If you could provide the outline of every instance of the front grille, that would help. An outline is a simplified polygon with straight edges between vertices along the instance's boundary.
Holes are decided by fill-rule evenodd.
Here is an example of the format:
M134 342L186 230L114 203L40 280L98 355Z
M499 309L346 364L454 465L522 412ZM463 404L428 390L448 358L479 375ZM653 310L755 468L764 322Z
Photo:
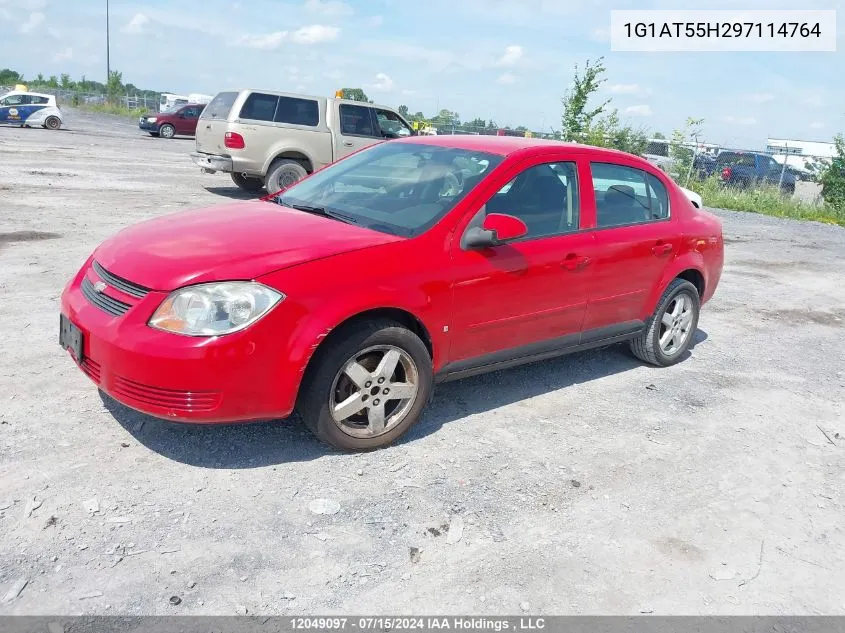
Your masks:
M88 301L102 310L114 316L122 316L131 306L128 304L102 293L97 292L90 281L87 277L82 280L81 289L82 293Z
M114 376L112 391L116 394L125 398L147 404L169 409L187 412L196 411L209 411L217 407L220 401L220 393L213 391L188 391L165 389L151 386L118 376Z
M93 268L96 273L104 282L126 294L138 298L142 298L149 293L151 289L139 285L112 274L107 271L95 261L93 264Z
M80 366L83 371L87 375L97 384L99 384L101 379L101 369L99 364L92 360L86 357Z

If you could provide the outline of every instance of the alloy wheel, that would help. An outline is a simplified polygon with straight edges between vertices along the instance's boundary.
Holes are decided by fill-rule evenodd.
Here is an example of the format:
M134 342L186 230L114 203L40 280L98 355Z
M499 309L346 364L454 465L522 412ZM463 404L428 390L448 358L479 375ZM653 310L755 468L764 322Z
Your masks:
M682 292L675 296L666 309L662 317L659 333L659 344L662 352L668 356L672 356L678 353L685 345L692 332L693 312L693 301L686 293Z

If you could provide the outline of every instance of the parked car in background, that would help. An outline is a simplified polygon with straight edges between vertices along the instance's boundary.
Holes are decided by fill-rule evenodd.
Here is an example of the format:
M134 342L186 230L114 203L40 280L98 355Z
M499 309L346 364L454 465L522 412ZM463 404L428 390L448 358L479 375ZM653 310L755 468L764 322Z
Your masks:
M721 181L724 185L742 188L747 188L762 184L779 185L783 194L794 195L796 178L791 172L769 155L760 153L749 152L723 151L716 158L716 167Z
M265 187L270 193L289 186L314 171L358 150L387 139L414 135L412 127L402 116L389 107L347 100L268 91L243 90L218 93L204 111L197 128L195 153L191 153L192 160L206 172L228 172L237 186L247 191L256 192Z
M265 198L158 217L121 231L96 249L62 292L59 342L99 388L127 406L172 421L211 423L282 418L297 408L303 421L319 438L343 450L366 450L388 445L404 434L420 417L436 383L624 341L636 357L654 366L669 366L684 360L696 334L700 308L715 294L724 261L721 221L692 205L673 180L641 158L611 150L517 137L450 135L407 138L373 145Z
M205 106L201 104L188 104L171 111L142 115L139 120L139 128L152 136L170 139L177 135L192 136L196 134L197 125L201 112Z
M63 116L54 95L15 90L0 96L0 124L34 127L42 127L52 130L59 130L63 123Z

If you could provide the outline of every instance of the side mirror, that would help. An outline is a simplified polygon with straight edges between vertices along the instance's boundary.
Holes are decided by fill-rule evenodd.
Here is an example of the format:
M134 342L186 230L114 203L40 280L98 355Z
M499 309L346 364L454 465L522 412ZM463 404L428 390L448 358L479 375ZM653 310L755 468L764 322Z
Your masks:
M468 230L465 237L465 245L470 248L483 248L495 246L517 239L526 235L528 230L524 222L518 218L510 215L495 213L491 213L486 216L481 227L473 227Z

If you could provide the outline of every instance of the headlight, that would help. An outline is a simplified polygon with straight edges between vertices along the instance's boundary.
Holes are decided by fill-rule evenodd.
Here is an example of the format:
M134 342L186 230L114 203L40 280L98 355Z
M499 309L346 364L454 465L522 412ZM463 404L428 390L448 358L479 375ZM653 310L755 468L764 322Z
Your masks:
M151 327L180 334L192 336L214 336L232 333L244 329L265 315L272 308L286 296L258 282L219 282L185 287L170 294L155 312L149 321Z
M157 121L157 117L149 117L146 122L153 123Z

